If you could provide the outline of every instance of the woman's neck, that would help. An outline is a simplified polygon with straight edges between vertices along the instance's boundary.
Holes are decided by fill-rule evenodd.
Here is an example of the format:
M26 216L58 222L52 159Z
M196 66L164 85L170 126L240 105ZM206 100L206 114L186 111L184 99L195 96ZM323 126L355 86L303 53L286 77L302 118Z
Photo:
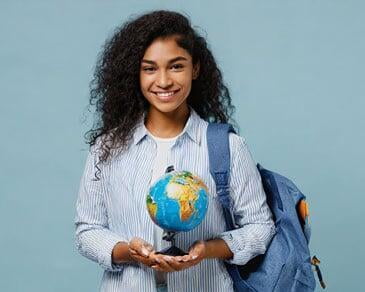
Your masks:
M182 132L189 117L190 111L187 105L186 107L180 107L173 112L165 113L157 110L151 106L146 116L145 125L146 127L151 134L157 137L164 138L170 138L174 137L178 135Z

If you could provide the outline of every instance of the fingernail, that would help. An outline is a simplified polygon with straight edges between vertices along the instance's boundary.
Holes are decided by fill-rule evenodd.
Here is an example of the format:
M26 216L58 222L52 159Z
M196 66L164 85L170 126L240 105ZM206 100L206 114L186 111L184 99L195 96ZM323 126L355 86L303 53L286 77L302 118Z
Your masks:
M193 255L192 258L193 260L197 258L198 256L197 255Z
M155 260L157 263L161 263L160 259L156 258Z
M148 250L144 247L142 247L141 251L143 255L147 257L149 254Z

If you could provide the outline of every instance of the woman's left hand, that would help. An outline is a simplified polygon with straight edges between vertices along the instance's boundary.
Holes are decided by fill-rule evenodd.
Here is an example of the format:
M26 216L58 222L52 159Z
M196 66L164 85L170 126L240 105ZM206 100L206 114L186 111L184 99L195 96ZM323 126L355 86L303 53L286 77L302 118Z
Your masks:
M206 244L204 240L200 240L193 243L189 250L189 254L182 256L171 256L160 254L151 253L150 256L157 264L151 266L156 270L166 272L180 271L181 270L186 269L192 266L196 265L206 258L207 249L206 248Z

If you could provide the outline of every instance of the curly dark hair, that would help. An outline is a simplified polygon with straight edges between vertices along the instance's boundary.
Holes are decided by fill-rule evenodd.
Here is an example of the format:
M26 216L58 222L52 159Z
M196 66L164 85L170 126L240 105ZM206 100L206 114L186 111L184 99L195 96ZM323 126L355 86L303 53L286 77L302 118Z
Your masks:
M210 122L230 122L235 124L232 115L235 109L231 102L230 92L223 82L222 75L204 37L200 36L192 26L188 17L174 11L159 10L146 13L123 23L105 43L96 63L93 79L90 84L90 94L89 107L95 105L94 121L92 129L85 133L86 143L92 146L100 142L99 157L99 163L106 162L115 150L125 149L132 137L138 121L149 108L149 103L142 94L139 83L139 76L141 61L147 48L157 38L165 38L174 36L177 44L188 52L192 57L193 65L200 63L199 77L193 81L191 91L187 99L188 104L204 119Z

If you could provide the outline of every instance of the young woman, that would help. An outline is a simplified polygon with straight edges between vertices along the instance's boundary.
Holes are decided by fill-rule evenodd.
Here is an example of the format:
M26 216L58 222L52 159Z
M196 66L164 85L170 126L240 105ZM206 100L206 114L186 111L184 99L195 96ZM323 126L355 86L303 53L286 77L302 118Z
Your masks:
M105 271L101 285L103 291L233 291L232 282L224 266L224 261L241 265L259 254L264 253L275 231L271 213L267 205L259 174L244 139L236 134L230 134L231 166L230 186L236 223L240 228L225 232L225 222L217 196L213 179L210 175L206 136L208 122L229 122L234 108L228 90L223 82L221 73L205 40L192 28L188 19L179 13L168 11L153 11L123 24L107 42L97 64L91 90L91 103L96 105L96 124L88 133L88 142L91 146L82 178L76 209L76 245L81 254L101 265ZM167 245L161 237L161 231L149 217L146 206L146 198L150 185L163 174L168 165L173 165L176 170L189 170L204 180L210 191L208 211L202 223L190 232L181 232L176 237L176 246L190 253L185 256L175 257L157 254L157 250Z

